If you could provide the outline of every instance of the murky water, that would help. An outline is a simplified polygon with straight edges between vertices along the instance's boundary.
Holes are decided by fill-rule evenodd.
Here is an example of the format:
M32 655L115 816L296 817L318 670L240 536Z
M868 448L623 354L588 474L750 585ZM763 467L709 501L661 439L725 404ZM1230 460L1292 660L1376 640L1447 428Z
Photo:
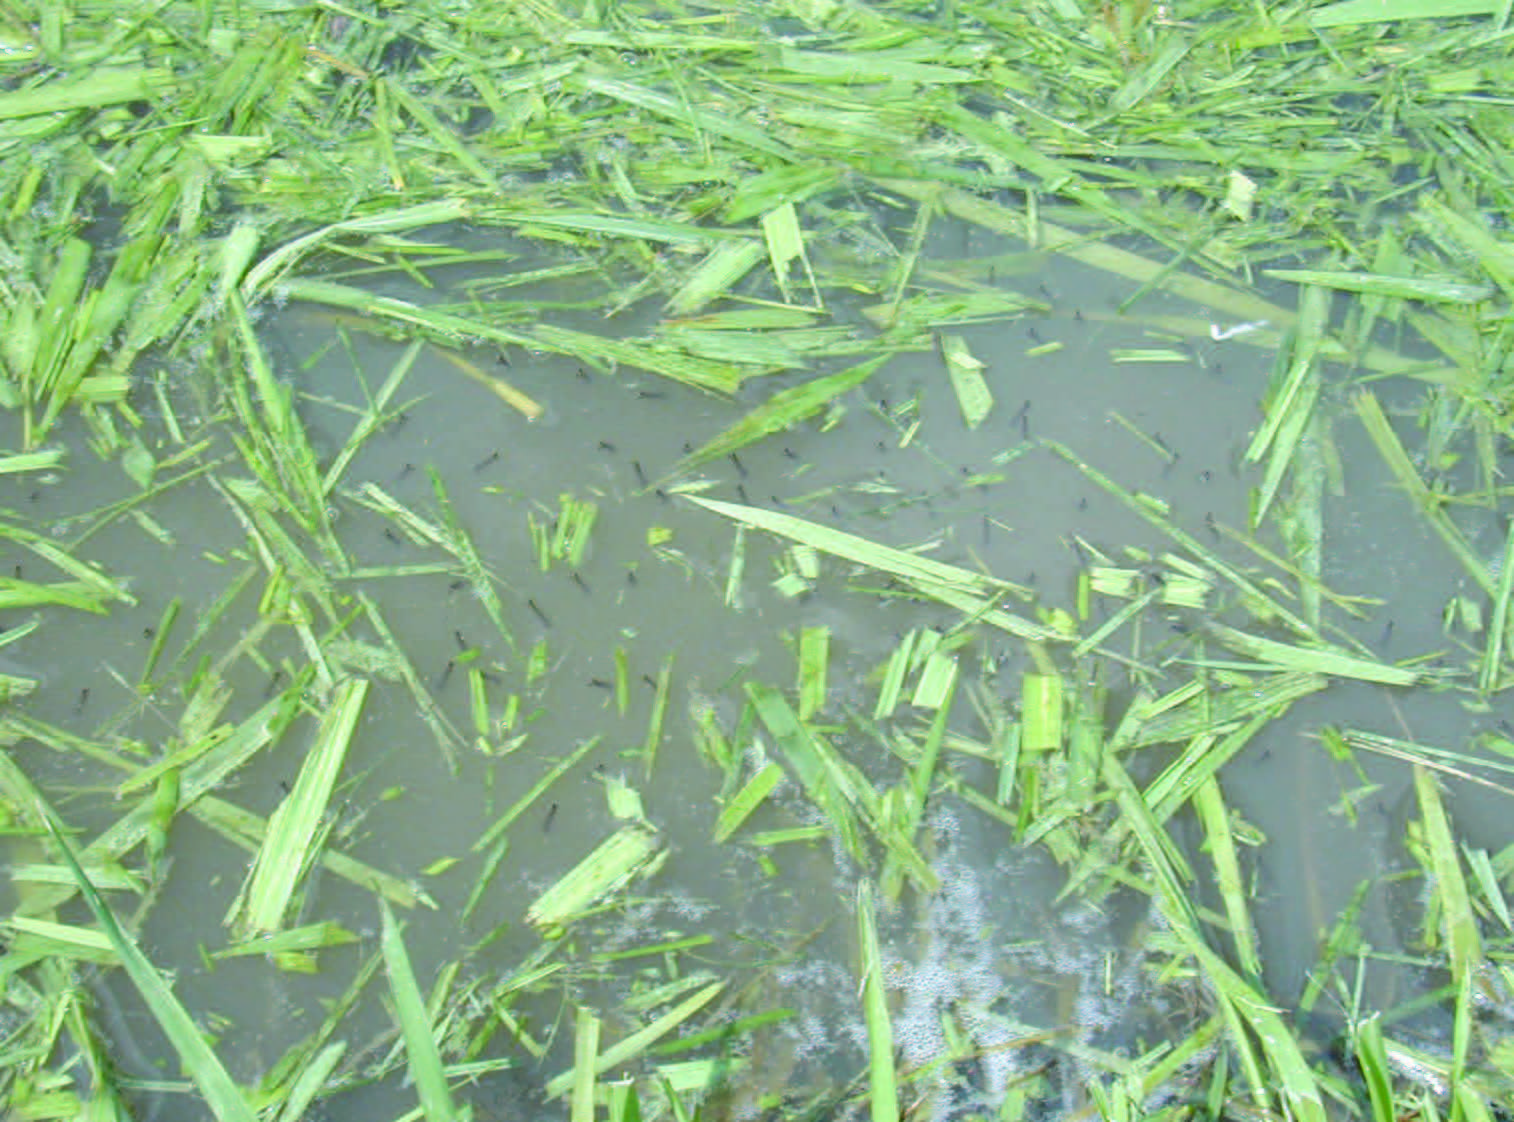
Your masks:
M547 409L533 424L427 349L402 382L391 417L348 464L331 504L349 572L328 571L340 596L368 595L438 709L428 724L405 685L378 675L341 777L329 845L420 888L433 903L405 914L405 937L425 988L445 964L459 964L432 1011L476 1061L510 1061L459 1091L481 1118L564 1115L539 1095L571 1061L572 1003L598 1008L611 1038L636 1026L628 1009L665 1010L689 977L729 980L718 1007L731 1019L787 1008L790 1017L756 1034L717 1117L759 1117L767 1094L823 1103L866 1070L851 909L858 871L828 835L756 842L762 833L825 823L791 777L728 844L711 844L724 778L695 740L698 714L730 740L741 781L779 753L762 728L739 724L746 682L792 690L801 628L829 629L829 688L816 718L845 757L879 785L899 783L903 765L868 730L880 668L907 630L956 626L954 611L873 594L882 579L828 558L801 596L774 587L787 550L761 533L745 535L742 576L733 582L734 525L681 499L672 465L796 375L755 381L731 403L629 369L608 375L548 354L472 354ZM1255 472L1240 467L1272 358L1255 340L1181 342L1150 329L1147 316L1203 312L1158 293L1118 316L1127 289L1085 269L1057 262L1010 283L1045 307L1010 323L960 328L997 398L987 422L969 432L937 354L901 354L823 416L694 472L709 496L774 509L1029 586L1047 606L1070 608L1082 551L1166 550L1171 543L1036 441L1057 440L1127 488L1166 500L1175 524L1233 563L1255 563L1219 527L1244 528ZM941 1119L1024 1092L1053 1114L1079 1106L1086 1081L1156 1033L1191 1029L1183 992L1154 984L1143 940L1153 921L1143 895L1056 902L1065 874L1006 825L943 788L930 798L926 848L943 888L932 898L909 892L883 919L900 1054ZM4 670L39 683L12 711L108 747L130 738L154 759L180 735L190 683L254 628L267 579L224 492L202 475L141 505L153 526L122 516L84 537L93 512L136 493L117 465L96 462L74 422L66 472L0 480L10 513L129 583L135 601L100 617L45 608L39 631L6 648ZM1255 851L1255 910L1270 991L1286 1006L1301 994L1326 930L1363 880L1402 866L1406 765L1364 757L1372 791L1351 823L1338 804L1361 780L1330 760L1314 732L1331 723L1454 747L1493 721L1446 696L1337 685L1270 725L1221 776L1227 799L1268 841ZM246 851L186 811L173 827L167 876L138 934L239 1080L256 1085L373 958L379 916L371 893L327 868L317 875L300 919L338 921L361 939L321 954L319 974L283 973L264 957L213 961L248 862ZM1334 424L1346 490L1328 499L1327 578L1338 591L1384 600L1351 630L1389 660L1446 648L1440 612L1462 579L1392 487L1354 419ZM327 466L403 350L349 331L315 308L265 309L262 338ZM542 952L525 907L621 825L606 796L622 784L636 790L668 858L614 907L575 925L545 958L558 972L515 993L511 981ZM400 1077L381 971L359 994L338 1035L350 1045L338 1075L352 1089L319 1107L327 1120L400 1115L415 1099ZM141 1118L202 1118L145 1011L118 975L91 983ZM129 774L22 735L12 753L87 837L123 812L112 789ZM376 510L375 491L436 523L432 470L499 589L508 631L500 632L451 559ZM241 720L286 686L307 657L289 627L274 627L251 655L227 664L225 721ZM285 797L315 728L312 713L216 794L264 817ZM1012 710L1030 660L1022 644L984 632L962 648L963 677ZM530 525L551 526L567 496L598 507L583 563L539 567ZM509 846L474 910L461 916L486 859L474 846L509 807L579 745L590 747L508 830ZM966 750L993 734L959 694L941 769L956 782L993 794L996 768ZM209 399L197 407L189 374L170 372L183 426L214 441L199 463L233 453ZM1368 940L1387 951L1402 949L1402 902L1376 889L1362 917ZM1458 825L1495 846L1494 797L1468 791L1455 802ZM375 625L350 599L316 634L379 644ZM552 314L587 330L635 337L656 317L639 311L603 321L572 311ZM1110 727L1134 694L1132 678L1112 659L1100 668ZM135 689L166 606L183 604L148 691ZM1383 965L1370 971L1369 1000L1400 1000L1416 976ZM966 230L941 235L959 256L1005 252ZM193 648L190 634L245 573L246 584ZM1157 364L1114 361L1123 351L1171 348L1182 357ZM931 715L905 708L883 728L919 734ZM146 431L167 456L164 421L145 399ZM649 727L665 676L666 713L649 755ZM459 294L478 276L440 274L444 292ZM39 574L46 565L13 548L5 561ZM482 691L486 725L476 729L469 684ZM210 474L224 481L243 473L230 458Z

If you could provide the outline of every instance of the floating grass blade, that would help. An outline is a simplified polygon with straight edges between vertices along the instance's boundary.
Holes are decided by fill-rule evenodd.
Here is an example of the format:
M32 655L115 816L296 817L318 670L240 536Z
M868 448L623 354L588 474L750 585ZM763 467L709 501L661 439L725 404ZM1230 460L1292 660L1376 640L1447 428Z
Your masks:
M858 795L852 776L819 737L801 722L780 693L759 683L749 681L746 685L747 694L761 720L792 765L807 795L825 815L843 846L855 859L862 859L862 842L853 807Z
M1483 955L1481 941L1456 846L1433 773L1423 765L1416 763L1414 770L1415 789L1424 826L1425 840L1430 856L1430 871L1433 875L1450 962L1451 976L1457 984L1476 975L1482 965Z
M940 586L947 590L971 594L990 595L1000 591L1020 591L1013 584L886 546L783 513L689 495L688 501L729 518L791 539L820 551L928 586Z
M1490 694L1497 688L1505 661L1505 649L1511 621L1510 607L1514 597L1514 521L1511 521L1505 535L1502 554L1503 562L1493 594L1493 602L1487 640L1479 668L1478 688L1484 694Z
M674 315L690 315L718 299L759 263L764 258L764 246L753 238L748 240L724 242L716 246L695 269L686 276L682 285L669 301L667 311Z
M808 279L815 308L823 307L823 302L804 245L797 214L792 201L786 201L761 217L760 222L768 252L772 273L786 304L796 303L789 285L789 275L792 264L796 261L801 264Z
M422 351L422 344L417 340L410 344L397 360L378 392L338 453L326 469L321 481L321 493L330 496L345 473L348 466L370 437L381 429L385 423L385 411Z
M696 992L644 1027L600 1052L594 1063L595 1074L599 1075L623 1065L643 1053L656 1041L686 1021L717 996L725 987L725 982L715 982ZM576 1072L571 1070L554 1077L547 1084L546 1091L548 1098L557 1098L571 1089Z
M805 627L800 630L799 645L798 674L799 714L800 720L809 720L825 709L827 694L827 676L830 646L830 629L826 627Z
M550 931L559 929L571 922L601 898L614 892L648 869L661 850L661 839L657 833L644 825L634 825L622 829L608 838L533 902L527 910L526 919L537 928Z
M816 413L841 394L867 381L891 356L883 355L835 373L812 379L800 385L776 393L767 401L748 412L742 419L679 461L672 474L686 472L704 463L730 455L770 435L786 431Z
M1212 775L1198 785L1194 798L1194 805L1204 829L1207 843L1239 962L1244 973L1253 984L1259 984L1262 977L1262 968L1254 930L1246 900L1246 894L1228 813L1218 782Z
M1487 566L1475 553L1458 527L1451 521L1439 498L1424 481L1375 396L1365 389L1354 394L1353 403L1357 413L1383 460L1411 500L1416 511L1424 518L1479 587L1491 597L1497 594Z
M784 775L782 768L777 764L769 763L757 772L723 808L716 822L713 840L717 845L725 842L772 792L782 782Z
M462 564L474 593L482 604L486 613L512 652L517 650L513 636L504 618L504 611L494 586L492 578L468 535L457 518L441 477L434 467L428 467L428 472L447 533L446 547Z
M300 1072L298 1077L285 1095L276 1122L299 1122L308 1116L307 1112L316 1098L336 1070L347 1050L346 1042L338 1041L322 1048Z
M1469 283L1426 276L1401 276L1321 270L1265 269L1262 275L1299 284L1369 295L1384 296L1431 303L1474 304L1487 300L1494 292L1491 285Z
M884 676L872 714L873 719L877 721L892 716L899 702L905 677L913 660L915 644L919 633L914 629L905 634L890 656L885 668Z
M601 737L591 737L579 743L573 750L556 762L541 779L519 797L481 836L472 846L473 853L479 852L487 848L502 836L523 812L538 800L563 775L579 762L600 743Z
M1286 644L1252 635L1213 622L1205 629L1222 643L1233 650L1292 672L1302 674L1320 674L1332 677L1355 679L1393 686L1411 686L1423 680L1423 675L1417 671L1376 662L1325 648L1308 648Z
M670 697L674 655L668 654L660 669L656 681L646 735L641 750L644 773L649 780L654 771L659 748L663 739L663 729Z
M216 787L260 750L277 741L294 717L301 696L310 682L307 673L296 677L289 689L257 710L195 763L184 769L180 784L180 805L190 806L209 790ZM87 863L103 862L120 858L149 835L157 812L155 795L148 795L83 849L83 855ZM74 889L61 887L40 889L26 903L27 914L42 915L52 911L72 896ZM9 756L0 753L0 771Z
M387 903L381 900L382 930L380 937L385 967L405 1048L408 1070L417 1090L423 1113L428 1122L461 1122L467 1115L459 1115L453 1103L437 1042L433 1034L430 1016L415 977L399 928Z
M461 199L454 198L430 201L407 207L384 209L374 213L337 222L295 239L271 252L249 270L242 281L241 294L249 304L261 298L305 257L343 235L380 235L463 220L472 209L471 204Z
M78 890L110 942L134 986L178 1054L186 1072L220 1122L256 1122L256 1117L238 1085L234 1082L159 972L117 923L107 903L95 890L58 823L45 809L36 808L75 879Z
M233 922L244 936L280 930L299 884L316 859L331 824L329 803L371 684L362 678L342 682L331 701L291 791L270 818L267 833L254 864L245 898Z
M940 337L940 353L947 367L951 383L956 395L964 423L969 430L976 429L987 416L993 405L994 399L982 373L987 364L972 354L965 338L957 334L945 334Z
M882 961L875 924L871 886L865 879L859 884L857 894L858 939L861 952L863 1010L868 1039L869 1066L870 1115L874 1122L898 1122L900 1111L895 1073L893 1037L882 970Z
M380 896L395 906L409 909L422 906L434 910L438 907L436 901L415 883L385 872L331 848L323 848L318 857L325 870L356 886ZM202 795L187 807L187 811L208 827L244 849L255 853L267 836L268 822L263 817L211 795Z
M1372 1016L1356 1024L1352 1033L1353 1049L1361 1068L1368 1091L1372 1122L1395 1122L1396 1115L1388 1057L1384 1046L1379 1016Z
M598 1053L600 1022L591 1010L580 1006L575 1015L574 1062L570 1100L570 1122L595 1122L595 1084L596 1080L595 1061Z

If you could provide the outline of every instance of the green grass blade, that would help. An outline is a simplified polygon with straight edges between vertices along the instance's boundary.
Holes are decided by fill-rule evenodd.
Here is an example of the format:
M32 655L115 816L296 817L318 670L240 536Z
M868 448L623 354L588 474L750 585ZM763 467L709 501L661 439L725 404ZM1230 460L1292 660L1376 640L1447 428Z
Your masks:
M527 910L526 918L534 927L549 931L558 929L571 922L601 898L616 891L650 866L661 850L661 837L647 826L633 825L622 829L608 838L533 902Z
M853 809L856 794L849 781L850 777L818 735L800 720L780 693L760 683L747 682L747 694L764 726L788 759L808 797L824 814L846 851L859 861L862 857L862 841Z
M1411 686L1420 682L1423 676L1417 671L1368 660L1326 648L1308 648L1279 642L1252 635L1215 623L1205 629L1226 646L1238 652L1295 673L1348 678L1394 686Z
M1490 299L1494 291L1491 286L1474 284L1427 276L1416 277L1320 270L1264 269L1262 275L1275 279L1335 290L1433 303L1474 304Z
M861 957L863 1009L868 1039L869 1063L870 1112L873 1122L898 1122L900 1111L894 1064L894 1046L880 951L874 918L871 885L865 880L858 885L857 900L858 934Z
M595 1122L595 1060L597 1055L600 1032L600 1021L588 1007L579 1007L575 1017L574 1060L570 1098L570 1122Z
M675 466L673 474L686 472L703 463L730 455L772 434L786 431L814 414L839 395L863 383L892 356L882 355L838 372L813 379L775 394L767 401L753 409L740 420L685 457Z
M663 728L669 703L674 655L669 654L660 669L656 681L647 730L641 751L644 773L650 780L655 767L658 750L663 739Z
M599 1053L594 1063L595 1074L599 1075L625 1064L648 1049L654 1042L683 1023L716 997L725 987L725 982L715 982L698 991L644 1027ZM576 1072L571 1070L552 1078L547 1084L546 1093L549 1098L555 1098L569 1092Z
M1458 986L1465 979L1476 974L1482 963L1482 946L1466 883L1459 860L1456 845L1433 772L1424 766L1416 763L1414 771L1415 789L1424 826L1425 840L1430 856L1430 871L1433 875L1434 890L1439 897L1452 979Z
M1246 900L1246 891L1237 854L1228 812L1217 780L1211 774L1201 782L1194 795L1194 805L1204 829L1209 851L1241 969L1253 983L1259 983L1263 974L1253 926Z
M782 781L784 774L782 768L777 764L769 763L755 774L724 806L716 822L713 840L716 844L724 843Z
M428 1122L451 1122L458 1117L446 1079L439 1048L432 1031L431 1020L417 982L400 932L388 904L380 900L382 916L381 946L386 970L405 1047L408 1069L417 1089L423 1113Z
M484 833L472 846L473 853L479 852L494 843L518 817L543 795L547 789L598 745L601 738L596 736L582 741L569 753L556 762L542 778L516 800Z
M0 96L0 120L55 115L81 109L91 109L137 101L146 101L161 96L175 81L172 69L159 67L86 68L82 76L58 81L54 76L69 71L48 71L49 80L31 88L9 91Z
M1486 695L1497 688L1504 660L1505 644L1510 623L1510 606L1514 593L1514 522L1511 522L1506 532L1502 555L1503 561L1494 593L1488 636L1479 668L1479 690Z
M1364 390L1354 395L1353 404L1364 426L1387 466L1411 500L1416 511L1426 520L1471 577L1491 597L1497 593L1487 565L1475 553L1458 527L1453 523L1442 504L1442 499L1427 486L1374 395Z
M331 701L291 791L270 817L268 831L253 868L244 903L235 926L243 936L280 930L300 882L316 860L330 824L330 800L371 684L362 678L342 682Z
M824 626L800 628L798 678L799 716L801 720L808 720L824 710L826 705L830 642L830 629Z
M1008 583L964 569L889 547L783 513L689 495L688 501L727 517L810 546L820 551L906 579L980 595L1015 588Z
M1391 1076L1379 1018L1372 1016L1356 1025L1352 1034L1354 1053L1357 1057L1368 1092L1372 1122L1395 1122L1396 1115Z
M164 979L131 938L118 925L107 903L95 890L58 823L46 810L37 808L72 875L82 896L109 940L134 986L179 1056L184 1069L220 1122L256 1122L256 1116L237 1084L222 1065Z

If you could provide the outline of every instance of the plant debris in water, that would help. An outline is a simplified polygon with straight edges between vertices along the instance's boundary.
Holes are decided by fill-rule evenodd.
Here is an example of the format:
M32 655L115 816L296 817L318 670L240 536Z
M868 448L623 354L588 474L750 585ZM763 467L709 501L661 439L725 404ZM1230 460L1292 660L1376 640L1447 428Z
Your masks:
M298 1117L381 1116L635 1118L1505 1118L1514 1096L1507 900L1514 847L1461 831L1446 783L1507 792L1511 545L1500 461L1509 444L1513 264L1507 4L1113 2L660 4L591 0L575 5L17 6L0 29L0 170L5 509L0 799L9 856L0 1093L15 1118ZM1137 325L1145 340L1109 353L1137 377L1223 345L1275 356L1240 467L1252 474L1248 505L1196 529L1160 494L1109 475L1099 449L1041 437L977 328L1067 311L1039 277L1056 260L1125 285L1118 308L1076 308L1077 326ZM1363 683L1398 705L1449 695L1488 726L1464 744L1422 743L1403 726L1314 730L1353 787L1339 805L1354 827L1377 790L1370 762L1388 756L1410 769L1398 832L1407 867L1364 882L1340 915L1317 917L1318 962L1301 996L1278 989L1256 914L1263 839L1235 806L1234 763L1296 706ZM1154 537L1122 543L1079 536L1071 601L894 531L924 485L904 476L835 483L782 443L849 432L869 403L894 449L923 448L924 405L866 397L891 364L935 357L961 432L1000 438L993 464L957 482L1005 499L1074 479ZM621 626L583 683L614 739L551 740L575 662L563 591L612 621L623 596L666 569L720 586L732 613L761 594L914 609L892 650L863 668L823 621L792 635L792 681L697 665ZM644 453L629 413L596 453L628 460L614 490L491 479L519 458L496 447L445 477L424 445L382 479L366 466L449 376L484 389L502 443L553 419L528 359L595 393L718 409L718 432ZM1398 589L1335 589L1326 508L1348 491L1338 432L1357 423L1404 503L1463 581L1444 607L1441 649L1387 654ZM1059 946L977 906L966 850L1045 863L1066 922L1103 930L1080 961L1009 979ZM363 815L413 796L386 781L379 726L418 715L447 801L434 817L444 845L365 846ZM267 1024L275 1055L241 1054L237 1011L202 1001L213 969L324 985L320 1023ZM677 916L679 862L740 870L760 911L821 882L831 910L768 915L751 938ZM271 326L299 316L304 336L363 372L357 405L307 387ZM698 802L668 760L677 745L696 747L713 796L695 836L647 809ZM201 911L239 881L214 946L173 939L154 917ZM447 661L422 666L412 615L419 596L435 622L468 604ZM1166 471L1180 456L1143 416L1088 402ZM1402 947L1373 947L1362 914L1410 884ZM733 534L725 575L702 572L687 526ZM638 518L636 553L604 561L606 525L622 506ZM742 457L791 457L784 495L767 494ZM1366 980L1407 962L1417 989L1383 1004ZM205 826L240 862L198 882ZM531 885L519 873L548 841L571 858ZM85 628L99 667L45 656ZM1036 338L1014 362L1025 380L1064 343ZM162 572L133 572L128 540L161 548ZM570 474L587 450L561 445L537 472ZM424 929L455 931L446 954L412 954ZM463 840L451 833L484 796L490 823ZM515 561L491 555L501 519L520 537ZM1369 614L1390 624L1375 647L1347 626ZM587 779L603 807L591 821L571 812ZM489 1105L497 1086L524 1087L529 1104ZM476 967L493 946L510 948L509 970ZM285 775L271 801L246 775ZM112 621L141 607L130 646ZM841 526L854 499L879 518Z

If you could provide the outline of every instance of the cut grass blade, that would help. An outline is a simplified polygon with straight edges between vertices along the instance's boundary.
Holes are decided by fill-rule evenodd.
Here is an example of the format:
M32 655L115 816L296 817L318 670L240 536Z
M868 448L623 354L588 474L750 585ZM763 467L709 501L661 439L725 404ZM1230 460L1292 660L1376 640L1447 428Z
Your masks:
M976 429L987 416L995 401L982 372L988 364L972 355L965 337L958 334L945 334L939 337L939 351L947 368L951 384L957 399L964 423L969 430Z
M1306 621L1268 596L1253 582L1232 566L1228 564L1137 496L1085 461L1065 445L1055 441L1045 441L1045 447L1071 464L1133 513L1179 544L1209 569L1223 577L1241 593L1249 610L1261 620L1281 620L1300 635L1315 638L1315 632Z
M883 976L882 959L874 920L872 891L869 882L863 880L858 886L856 904L861 963L863 1011L868 1040L869 1066L870 1115L874 1122L898 1122L900 1111L895 1072L893 1037Z
M767 401L753 409L743 418L679 461L670 474L686 473L701 464L730 455L770 435L786 431L813 415L841 394L867 381L891 356L883 355L838 372L812 379L800 385L776 393Z
M662 849L661 837L647 826L638 824L624 828L609 837L534 901L527 910L526 919L534 926L547 932L560 930L590 908L599 900L623 887L637 876L649 870Z
M777 764L769 763L755 774L724 806L716 822L713 841L716 845L726 841L772 792L782 782L784 775L782 768Z
M780 512L687 495L688 501L734 520L796 541L823 552L921 584L974 595L991 595L1004 591L1020 591L1016 585L886 546Z
M232 1079L159 972L117 923L106 901L95 891L58 822L40 805L36 810L73 875L78 890L110 942L134 986L180 1058L183 1066L219 1122L256 1122L256 1115L238 1086Z
M1261 984L1262 968L1254 929L1246 900L1246 891L1237 854L1228 812L1217 780L1211 775L1200 783L1194 797L1194 805L1204 830L1207 843L1241 969L1253 984Z
M1433 303L1472 304L1483 302L1493 294L1493 286L1425 276L1402 276L1322 270L1263 269L1263 276L1305 285L1367 295L1382 296Z
M347 882L381 897L396 906L408 909L422 906L434 910L438 907L435 900L415 883L385 872L335 849L323 848L319 855L320 863L325 870ZM203 795L187 807L187 811L208 827L248 852L257 852L268 833L268 821L262 817L215 796Z
M297 887L317 859L332 822L329 803L371 684L365 679L353 679L340 684L327 709L292 790L270 817L268 831L253 867L246 893L233 918L233 925L244 937L279 931L294 900Z
M223 782L258 752L278 740L294 718L309 680L308 672L296 677L288 689L253 713L195 763L184 769L180 783L180 803L187 807ZM101 863L121 858L150 834L156 814L155 797L150 793L82 850L82 856L87 864ZM75 893L73 889L60 886L40 888L25 904L26 914L45 915L54 910ZM7 757L0 753L0 767Z
M674 655L670 653L665 659L656 679L652 704L648 719L648 727L641 751L644 775L650 780L654 770L660 745L663 739L663 728L669 703Z
M598 1076L623 1065L645 1052L656 1041L686 1021L717 996L725 987L725 982L715 982L705 987L681 1002L646 1026L600 1052L594 1062L594 1074ZM576 1076L576 1069L571 1070L554 1077L547 1083L546 1092L548 1098L556 1098L570 1091Z
M600 1021L589 1008L580 1006L576 1012L574 1039L574 1062L570 1100L570 1122L595 1122L595 1061L598 1051L600 1031Z
M380 938L385 967L405 1048L408 1070L417 1090L423 1113L428 1122L453 1122L459 1118L448 1086L438 1045L432 1030L431 1018L416 980L399 928L387 903L381 900L382 929Z
M1183 885L1192 875L1180 872L1181 860L1171 839L1152 817L1148 805L1111 754L1105 758L1104 773L1133 835L1137 838L1157 887L1157 899L1181 945L1199 962L1221 1003L1231 1028L1232 1041L1241 1052L1256 1094L1263 1103L1270 1101L1273 1085L1262 1079L1240 1026L1241 1021L1254 1034L1291 1114L1302 1122L1326 1122L1319 1086L1285 1022L1260 993L1208 947L1203 938L1196 911Z
M1353 403L1357 413L1388 468L1408 496L1414 508L1442 540L1467 573L1488 596L1496 596L1496 589L1487 565L1476 555L1460 530L1451 520L1440 497L1425 483L1388 419L1376 397L1368 391L1362 390L1353 395Z
M1283 643L1248 634L1217 623L1210 623L1205 630L1232 650L1296 674L1320 674L1328 677L1347 678L1393 686L1407 687L1419 683L1424 677L1420 672L1376 662L1326 648L1307 648Z
M746 692L759 717L790 763L807 795L824 815L846 851L860 862L863 855L861 835L856 821L855 806L859 796L856 784L862 782L822 739L800 720L779 692L758 682L747 682Z
M1424 826L1425 841L1429 851L1434 890L1439 900L1441 917L1453 982L1459 985L1478 974L1483 960L1481 939L1447 815L1433 773L1423 765L1416 764L1414 770L1415 789Z
M434 467L428 467L428 472L447 533L446 548L461 562L474 592L497 631L512 652L517 650L513 636L504 618L504 609L495 589L492 578L468 535L457 518L441 477Z
M822 626L801 628L799 642L798 677L799 717L802 721L809 720L825 709L827 697L827 676L830 646L830 628Z
M532 805L563 775L572 768L600 743L601 738L596 736L582 741L570 752L557 761L547 773L519 797L480 837L472 846L472 851L476 853L490 847Z

